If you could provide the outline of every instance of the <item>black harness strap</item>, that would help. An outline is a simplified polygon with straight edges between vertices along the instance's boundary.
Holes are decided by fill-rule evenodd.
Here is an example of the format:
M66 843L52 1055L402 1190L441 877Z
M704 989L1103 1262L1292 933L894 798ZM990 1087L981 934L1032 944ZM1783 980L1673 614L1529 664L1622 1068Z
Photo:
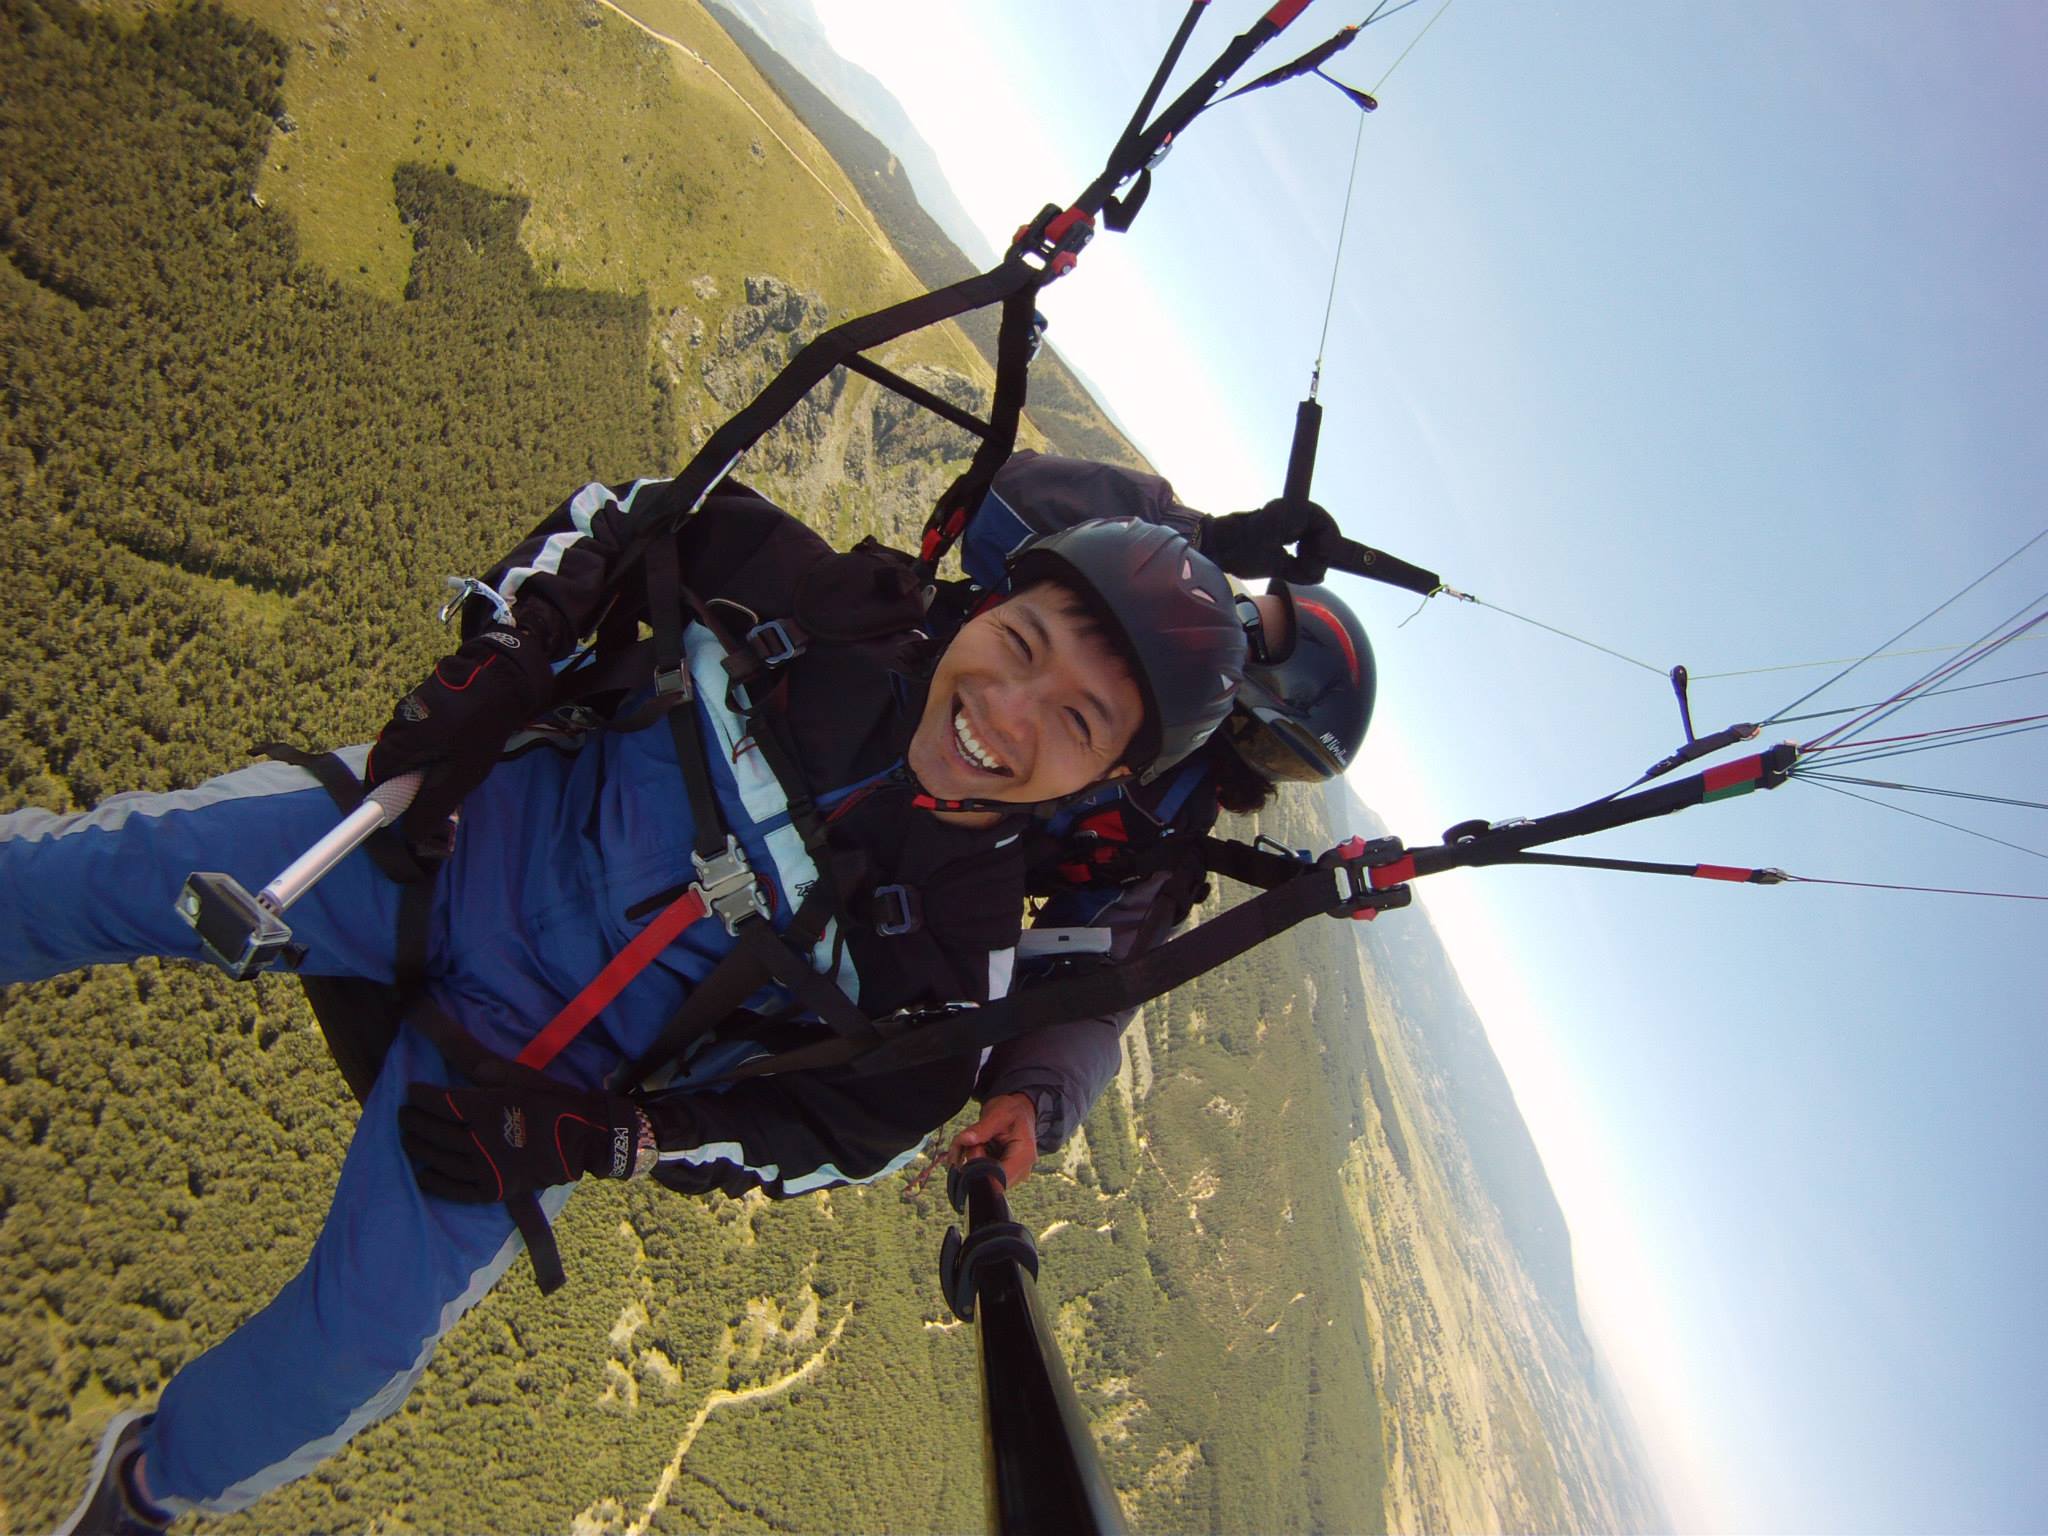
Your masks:
M363 846L382 874L401 887L394 950L394 985L356 977L300 976L301 985L335 1063L359 1104L366 1102L395 1036L409 994L426 975L434 879L439 867L414 858L392 828L375 833ZM365 798L364 785L336 753L310 753L285 743L265 743L253 748L258 754L305 769L325 789L345 816Z
M849 371L871 379L904 398L977 437L986 438L992 430L989 424L966 410L864 356L854 355L843 364Z
M1021 244L991 270L835 326L808 342L756 398L720 426L661 493L662 500L640 536L651 541L669 536L725 476L737 459L784 419L810 389L850 358L915 331L1006 300L1016 294L1033 295L1050 277L1049 269L1024 259L1040 252ZM1014 447L1014 424L1006 437L997 418L989 442L1002 441L999 463Z
M1315 865L1218 839L1203 838L1203 851L1216 857L1220 871L1271 888L1143 956L1031 986L983 1006L955 1006L876 1022L885 1042L874 1046L843 1037L748 1062L725 1076L726 1082L779 1072L846 1067L858 1075L894 1071L993 1046L1047 1025L1120 1012L1155 999L1313 916L1344 915L1405 901L1407 893L1370 892L1352 860L1331 852Z
M653 632L655 703L663 708L672 736L694 824L694 850L700 859L713 859L726 851L726 830L718 808L693 704L695 691L688 669L684 641L683 592L675 540L672 534L657 538L646 550L644 561L649 622Z
M405 1014L406 1021L425 1034L454 1069L472 1082L484 1086L543 1086L559 1092L562 1083L486 1048L456 1020L421 996ZM526 1244L540 1292L548 1295L565 1284L566 1277L557 1243L534 1192L522 1192L502 1202Z
M746 999L770 981L782 984L836 1032L844 1030L864 1039L874 1039L874 1027L832 982L812 971L805 957L821 936L835 904L823 878L799 906L787 929L779 935L764 921L742 923L733 949L693 990L660 1031L652 1045L628 1068L619 1083L623 1090L637 1088L665 1063L680 1062L698 1041L739 1011Z
M919 569L928 578L987 494L995 476L1012 455L1028 388L1038 284L1011 292L1004 300L998 335L995 387L990 410L990 426L968 467L938 501L919 547Z

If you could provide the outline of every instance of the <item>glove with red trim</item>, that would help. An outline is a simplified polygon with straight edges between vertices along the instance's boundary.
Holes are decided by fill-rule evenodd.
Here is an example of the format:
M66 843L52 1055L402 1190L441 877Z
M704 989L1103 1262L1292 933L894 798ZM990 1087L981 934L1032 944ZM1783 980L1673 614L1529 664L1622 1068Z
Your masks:
M453 1088L414 1082L399 1113L401 1144L414 1166L415 1179L424 1193L458 1202L488 1203L588 1177L628 1178L652 1166L652 1155L640 1145L647 1137L645 1117L628 1097L563 1088Z
M399 701L370 753L365 778L371 787L416 769L425 769L425 779L407 814L406 827L414 844L434 847L446 842L445 822L463 798L481 783L497 760L508 737L544 709L552 692L551 649L545 626L490 624L437 664L430 676Z
M1276 577L1295 583L1320 583L1328 571L1328 557L1319 551L1343 538L1334 517L1314 501L1280 499L1256 510L1208 517L1203 524L1200 549L1226 573L1243 578Z

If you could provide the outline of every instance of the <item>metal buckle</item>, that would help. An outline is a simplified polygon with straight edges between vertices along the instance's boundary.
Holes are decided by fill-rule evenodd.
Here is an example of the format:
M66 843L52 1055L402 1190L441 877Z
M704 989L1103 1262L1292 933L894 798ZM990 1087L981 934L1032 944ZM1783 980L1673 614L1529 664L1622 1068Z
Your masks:
M801 655L804 648L791 638L782 620L777 619L760 623L747 632L746 640L764 664L771 668L783 665ZM773 641L776 648L771 652L762 645L763 636Z
M452 590L453 594L439 611L439 620L444 624L454 617L472 596L486 600L492 606L495 622L509 627L514 621L512 604L496 590L486 583L475 578L450 575L444 578L444 585Z
M767 917L768 903L735 836L728 834L726 851L708 859L693 851L691 859L699 879L694 886L709 912L718 916L730 934L736 935L741 922L753 917Z
M1255 849L1263 849L1305 864L1313 862L1313 856L1309 849L1292 849L1263 833L1259 833L1252 844Z
M654 681L656 697L673 698L678 702L687 703L693 699L694 691L691 678L685 665L680 665L673 669L656 671Z
M915 890L907 885L893 884L875 888L873 895L877 902L893 901L902 916L894 920L876 920L874 927L877 934L883 936L901 936L918 931L922 926L921 903Z

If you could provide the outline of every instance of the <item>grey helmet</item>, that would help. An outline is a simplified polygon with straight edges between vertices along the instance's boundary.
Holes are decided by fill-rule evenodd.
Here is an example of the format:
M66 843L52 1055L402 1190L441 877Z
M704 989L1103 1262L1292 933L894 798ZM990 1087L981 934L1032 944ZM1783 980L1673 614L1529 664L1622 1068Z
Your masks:
M1091 520L1040 535L1020 546L1006 561L1012 591L1049 578L1076 591L1130 666L1144 700L1145 718L1124 756L1141 783L1152 780L1199 748L1229 715L1244 674L1247 642L1225 575L1173 529L1134 518Z

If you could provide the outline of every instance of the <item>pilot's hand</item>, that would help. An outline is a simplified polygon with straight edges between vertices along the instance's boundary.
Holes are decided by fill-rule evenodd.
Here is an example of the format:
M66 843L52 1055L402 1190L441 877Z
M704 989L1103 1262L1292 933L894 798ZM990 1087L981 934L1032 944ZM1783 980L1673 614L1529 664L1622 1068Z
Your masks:
M1297 584L1322 582L1327 571L1329 550L1343 537L1333 516L1314 501L1277 499L1256 510L1206 518L1200 542L1201 551L1227 573L1243 578L1276 577Z
M978 1157L994 1158L1002 1167L1007 1188L1013 1190L1029 1176L1037 1157L1037 1105L1029 1093L996 1094L983 1102L981 1118L955 1135L948 1149L947 1161L957 1168Z

